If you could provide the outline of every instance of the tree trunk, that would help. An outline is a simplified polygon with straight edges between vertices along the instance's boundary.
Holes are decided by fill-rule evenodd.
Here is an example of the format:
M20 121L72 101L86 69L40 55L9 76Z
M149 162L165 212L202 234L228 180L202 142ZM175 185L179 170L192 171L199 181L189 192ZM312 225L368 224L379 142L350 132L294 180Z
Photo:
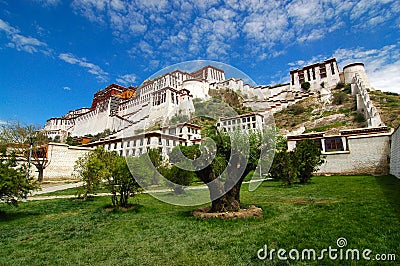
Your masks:
M210 211L213 212L234 212L239 211L240 207L240 202L235 199L227 193L217 199L212 201L212 206Z
M234 212L239 211L240 207L240 190L242 182L242 180L239 180L237 184L235 184L229 191L225 191L227 190L227 182L223 188L221 183L221 185L220 189L226 192L225 194L218 198L212 201L212 205L211 212ZM210 192L211 194L211 190L210 188Z
M240 192L243 181L249 171L244 167L246 167L246 163L242 161L240 156L232 156L231 164L237 167L231 168L227 171L229 176L222 188L226 193L221 197L217 199L212 201L212 205L211 212L224 212L228 211L231 212L235 212L240 210Z
M43 180L43 175L44 169L40 167L37 167L38 171L38 182L42 182Z

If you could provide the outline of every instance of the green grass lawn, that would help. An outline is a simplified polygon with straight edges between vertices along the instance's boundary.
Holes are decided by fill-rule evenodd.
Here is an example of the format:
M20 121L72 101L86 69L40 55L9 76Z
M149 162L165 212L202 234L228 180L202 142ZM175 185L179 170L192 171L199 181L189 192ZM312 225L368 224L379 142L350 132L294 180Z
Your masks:
M264 209L264 219L230 220L204 220L193 218L190 213L196 207L182 207L165 204L147 195L141 194L131 201L140 205L137 209L126 211L105 212L105 206L111 202L109 197L97 197L84 202L68 199L47 200L22 203L16 208L0 204L0 265L203 265L311 265L378 265L377 261L332 261L327 258L323 261L299 261L259 260L256 252L266 244L270 248L286 250L312 248L318 252L330 246L337 249L336 240L341 237L347 238L347 248L363 250L368 248L372 250L372 254L396 254L397 261L384 263L384 265L400 265L400 180L390 176L379 177L369 176L332 176L330 177L313 177L311 184L301 186L283 187L280 182L271 181L265 182L254 192L248 192L245 184L242 190L242 203L246 205L254 204ZM313 204L308 203L311 195Z

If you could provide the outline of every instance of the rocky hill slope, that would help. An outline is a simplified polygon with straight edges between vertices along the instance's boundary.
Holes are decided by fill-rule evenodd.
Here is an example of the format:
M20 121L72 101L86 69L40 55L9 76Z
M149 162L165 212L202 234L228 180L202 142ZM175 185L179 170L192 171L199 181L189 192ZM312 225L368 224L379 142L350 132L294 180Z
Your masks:
M366 127L366 121L364 115L356 111L356 97L351 95L350 85L339 84L332 92L331 100L329 104L322 102L318 94L312 96L295 104L290 106L286 109L279 112L274 115L276 125L281 134L285 134L292 133L296 134L314 132L319 132L336 133L342 129L346 129ZM398 126L400 122L400 95L393 93L389 93L377 91L371 91L370 96L378 110L384 123L389 127L393 128Z

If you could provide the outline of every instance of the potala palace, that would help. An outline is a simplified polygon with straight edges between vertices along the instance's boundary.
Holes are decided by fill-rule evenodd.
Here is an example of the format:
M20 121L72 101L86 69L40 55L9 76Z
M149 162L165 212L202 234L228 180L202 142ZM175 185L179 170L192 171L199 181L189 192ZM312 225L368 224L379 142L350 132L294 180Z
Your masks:
M209 65L190 73L177 69L151 80L147 80L137 87L124 87L116 84L112 84L94 94L91 107L74 110L61 117L48 119L44 130L49 137L63 141L69 136L80 138L82 146L74 147L63 144L53 144L53 161L46 171L48 177L60 177L60 168L65 167L64 172L70 175L75 159L92 147L102 146L107 150L114 151L123 156L137 156L152 148L159 148L165 156L177 145L190 145L201 142L201 126L187 122L174 124L169 122L176 115L190 117L195 113L194 101L205 101L211 99L210 92L228 89L236 92L244 98L243 104L251 109L249 113L231 117L219 117L216 125L230 131L239 129L245 131L262 128L268 116L312 95L317 95L320 101L328 103L332 100L332 90L340 83L351 84L351 93L356 99L358 111L364 114L367 124L367 128L342 130L333 136L325 133L313 133L303 134L299 132L287 136L289 149L293 149L298 141L311 138L318 142L323 152L327 157L326 163L320 168L319 173L337 173L341 174L364 173L389 173L389 153L398 146L390 146L392 135L397 136L384 125L376 108L370 99L368 91L372 89L363 64L355 63L345 66L341 72L335 58L327 60L290 71L289 83L272 86L253 86L246 84L239 78L226 79L224 70ZM105 131L109 133L98 140L86 143L83 137L96 135ZM399 168L395 162L390 161L390 172L394 171L399 175ZM306 90L301 87L306 81L311 87ZM371 149L377 150L371 154Z
M62 117L48 119L44 129L50 137L64 139L68 136L79 137L98 134L107 129L115 134L108 137L108 139L136 137L137 133L157 124L163 124L177 114L189 116L194 112L193 98L204 100L210 99L209 90L230 89L243 95L245 99L244 104L261 115L276 112L315 93L320 94L322 100L329 101L332 89L340 82L353 84L353 93L358 95L359 108L364 110L369 126L377 126L382 123L376 110L369 99L367 91L370 86L363 64L357 63L345 66L341 73L335 59L330 59L323 62L317 63L290 71L290 83L276 86L252 86L243 83L243 79L237 78L225 79L224 70L211 66L206 66L196 71L189 73L178 70L165 74L152 80L147 80L138 87L124 87L116 84L112 84L95 93L90 108L83 108L71 111ZM183 124L178 126L176 130L164 130L165 137L168 135L178 142L194 142L200 137L197 125ZM303 82L310 82L310 89L306 91L300 87ZM182 135L176 134L177 130L182 131ZM175 139L179 137L184 139Z

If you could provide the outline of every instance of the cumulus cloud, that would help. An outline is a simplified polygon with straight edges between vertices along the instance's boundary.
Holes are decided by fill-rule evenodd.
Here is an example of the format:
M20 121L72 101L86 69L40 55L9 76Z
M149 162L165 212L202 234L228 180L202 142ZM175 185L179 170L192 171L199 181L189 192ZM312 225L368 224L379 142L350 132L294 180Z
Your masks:
M13 48L19 51L24 51L30 53L42 52L46 54L50 52L47 46L47 44L33 37L27 36L22 35L18 29L12 26L4 20L0 19L0 31L3 31L6 35L9 41L6 46Z
M316 55L307 60L303 60L303 59L288 63L288 66L292 69L297 68L301 68L305 66L310 65L315 63L324 61L324 60L328 59L328 56L320 55Z
M70 53L61 53L58 58L70 64L77 65L78 65L86 69L91 74L95 75L98 80L102 82L104 82L108 80L108 73L106 72L100 67L92 63L88 62L87 62L86 58L79 58L74 55Z
M63 90L70 91L72 89L70 87L66 86L65 87L64 85Z
M135 83L137 79L137 76L134 74L124 74L126 75L122 75L117 78L116 81L121 84L127 86L127 85L131 85Z
M114 35L125 40L133 40L133 48L131 52L143 53L150 59L165 58L170 61L174 59L184 60L205 57L222 60L239 49L243 51L242 56L251 56L262 60L283 54L284 50L293 45L307 43L322 39L332 32L346 27L349 31L366 29L373 29L398 17L400 6L397 0L333 0L329 1L315 0L302 0L284 1L224 0L220 1L208 0L150 0L146 1L108 0L74 0L72 6L75 12L94 22L108 25L112 30Z
M363 47L359 47L351 49L339 49L334 52L333 56L338 59L341 66L356 62L361 62L365 64L366 71L371 83L374 88L386 91L390 91L400 93L400 74L400 44L392 44L380 48L372 49L366 49Z

